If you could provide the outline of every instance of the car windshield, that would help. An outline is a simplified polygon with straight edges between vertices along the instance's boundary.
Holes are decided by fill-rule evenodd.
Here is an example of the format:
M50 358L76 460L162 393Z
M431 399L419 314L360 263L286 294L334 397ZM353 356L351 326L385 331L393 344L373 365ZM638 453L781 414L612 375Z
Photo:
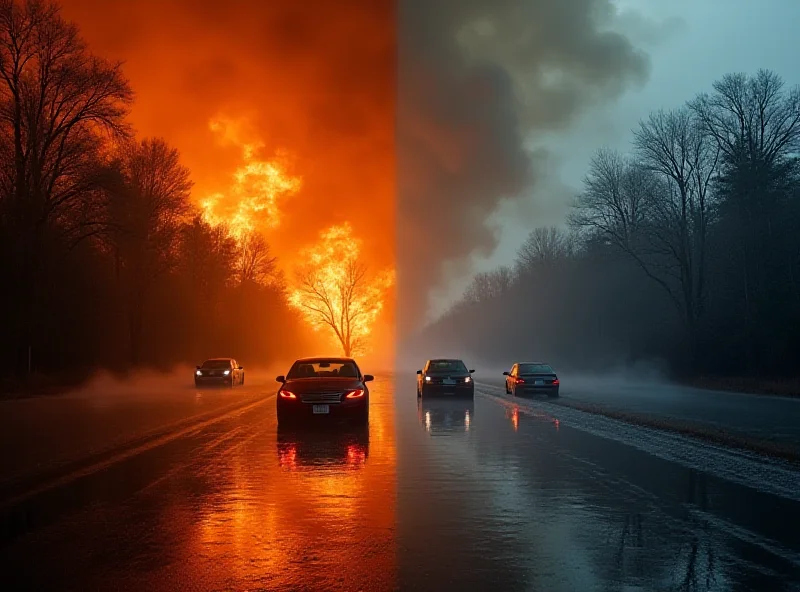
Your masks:
M207 369L228 369L232 366L230 360L207 360L202 364L202 368Z
M428 372L452 372L467 373L467 369L464 363L459 360L431 360L428 368Z
M524 374L553 373L553 369L549 365L545 364L521 364L519 367L519 374Z
M341 377L354 378L358 377L358 372L354 363L349 361L333 360L315 360L313 361L299 361L294 364L287 375L287 379L306 378Z

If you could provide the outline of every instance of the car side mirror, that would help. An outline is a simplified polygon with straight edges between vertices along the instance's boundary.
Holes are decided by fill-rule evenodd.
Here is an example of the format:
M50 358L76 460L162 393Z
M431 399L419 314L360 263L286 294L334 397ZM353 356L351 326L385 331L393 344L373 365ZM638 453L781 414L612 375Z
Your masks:
M196 370L200 370L201 368L201 366L197 365L196 368Z
M363 382L369 382L374 380L374 376L372 375L366 374L368 375L364 375L363 380Z
M238 370L244 370L243 366L238 366Z
M475 371L476 370L472 369L468 371L471 373L474 373Z
M423 374L422 373L422 370L417 370L416 374L419 375Z
M276 378L277 383L278 382L281 383L285 383L286 379L285 380L285 376L281 375Z
M511 374L507 371L506 371L504 372L503 373L504 376L508 376Z

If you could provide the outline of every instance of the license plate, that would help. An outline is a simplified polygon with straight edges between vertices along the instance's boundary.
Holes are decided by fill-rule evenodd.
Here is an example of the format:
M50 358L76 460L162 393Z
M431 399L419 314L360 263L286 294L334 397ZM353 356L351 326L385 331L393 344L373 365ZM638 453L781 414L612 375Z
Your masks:
M544 380L535 380L534 384L537 386L541 386L544 385Z
M313 405L313 409L312 407L313 414L328 414L329 412L329 405Z
M447 378L443 380L443 384L446 385L456 385L455 380Z

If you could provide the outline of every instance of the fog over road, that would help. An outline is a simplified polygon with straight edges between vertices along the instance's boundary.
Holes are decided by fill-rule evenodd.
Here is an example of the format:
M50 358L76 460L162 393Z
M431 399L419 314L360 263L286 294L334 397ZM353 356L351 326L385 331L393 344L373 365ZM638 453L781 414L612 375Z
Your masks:
M82 463L63 465L37 480L6 459L1 502L3 524L2 549L3 589L134 590L583 590L797 590L800 586L800 541L795 522L800 513L800 473L788 465L635 426L540 400L516 400L480 384L474 400L427 400L417 404L412 376L378 377L373 386L369 429L277 430L273 383L249 384L240 389L200 392L188 387L165 387L157 397L130 392L119 412L112 405L92 407L55 398L28 401L41 410L17 418L14 435L52 433L32 454L40 460L47 445L56 453L78 433L84 443L59 456L86 457L87 450L104 450ZM24 460L29 441L11 448L11 436L3 432L5 453ZM69 413L69 422L55 422L42 409ZM97 431L105 418L113 418L106 432ZM115 441L112 447L100 446L102 438Z

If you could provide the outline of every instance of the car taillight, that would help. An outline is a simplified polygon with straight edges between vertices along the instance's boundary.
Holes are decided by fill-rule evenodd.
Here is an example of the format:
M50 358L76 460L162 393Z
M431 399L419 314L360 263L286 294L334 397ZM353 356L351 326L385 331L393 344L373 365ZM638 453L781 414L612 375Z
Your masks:
M355 389L350 391L349 391L346 396L347 399L351 399L363 397L365 393L364 389Z
M559 379L554 379L552 383L554 386L558 386L560 383Z
M523 384L526 382L523 379L519 378L516 380L517 384Z
M296 395L290 391L283 389L281 389L279 393L282 398L295 399L296 399Z

